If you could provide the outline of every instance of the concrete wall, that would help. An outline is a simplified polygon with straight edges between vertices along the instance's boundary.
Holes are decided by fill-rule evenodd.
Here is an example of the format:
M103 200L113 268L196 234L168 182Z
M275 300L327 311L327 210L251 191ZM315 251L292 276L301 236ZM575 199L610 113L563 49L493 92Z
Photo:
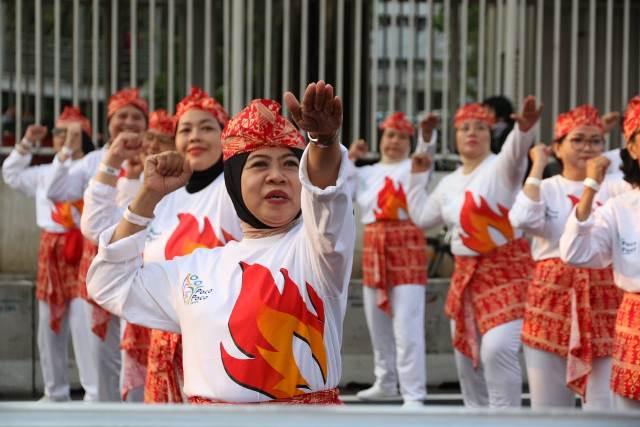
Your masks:
M37 267L37 254L39 238L39 230L36 225L35 212L35 201L11 189L0 178L0 273L24 273L35 274Z

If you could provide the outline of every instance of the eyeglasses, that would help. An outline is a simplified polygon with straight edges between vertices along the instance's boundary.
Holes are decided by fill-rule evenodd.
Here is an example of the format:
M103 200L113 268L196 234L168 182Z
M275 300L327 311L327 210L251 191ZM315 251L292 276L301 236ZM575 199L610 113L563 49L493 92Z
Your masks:
M58 136L65 137L66 135L67 130L64 128L57 128L53 128L52 131L51 130L52 136L56 137Z
M573 149L578 150L584 150L587 146L591 149L596 149L604 147L604 140L601 138L590 138L588 139L586 138L575 137L570 139L570 142Z

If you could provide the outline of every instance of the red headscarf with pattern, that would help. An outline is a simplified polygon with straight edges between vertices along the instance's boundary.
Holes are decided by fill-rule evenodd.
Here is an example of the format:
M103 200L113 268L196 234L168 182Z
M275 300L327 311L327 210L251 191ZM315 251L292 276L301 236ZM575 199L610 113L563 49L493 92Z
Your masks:
M554 140L558 141L563 138L576 128L580 126L594 126L598 128L600 133L603 134L604 130L602 121L598 110L594 107L588 104L578 106L569 112L559 115L556 121L554 133Z
M411 122L408 120L403 112L394 112L387 117L380 125L379 128L383 130L386 129L393 129L397 131L406 133L407 135L412 136L414 132L414 128Z
M148 129L156 132L170 136L173 136L174 130L173 117L168 114L166 110L162 109L158 109L151 112L149 118L149 125Z
M256 99L231 119L226 126L221 137L224 160L241 153L249 152L268 147L286 147L304 149L305 145L304 138L290 121L281 115L281 107L278 102L266 99Z
M114 93L109 99L107 117L109 119L120 109L128 105L135 107L142 111L146 118L149 115L147 102L139 96L139 90L136 88L126 88Z
M222 128L226 125L229 119L228 114L222 105L200 88L195 86L192 86L190 94L188 95L179 102L176 107L176 112L174 116L174 129L176 129L180 119L183 114L192 109L198 109L210 113L218 121Z
M488 126L492 127L495 123L495 114L488 108L480 103L468 103L458 109L454 118L454 127L457 127L465 121L470 120L478 120L486 122Z
M65 123L74 122L80 123L84 132L90 137L92 136L92 127L90 122L81 112L78 107L69 106L65 106L62 112L56 121L56 126L60 126Z
M628 102L623 122L623 131L625 139L629 144L632 137L636 132L640 131L640 95L636 95Z

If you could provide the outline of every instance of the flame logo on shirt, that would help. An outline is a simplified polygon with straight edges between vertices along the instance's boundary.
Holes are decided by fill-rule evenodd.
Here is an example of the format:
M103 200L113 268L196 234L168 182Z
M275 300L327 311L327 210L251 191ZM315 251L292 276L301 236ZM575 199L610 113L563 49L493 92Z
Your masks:
M400 219L400 209L404 210L405 214L408 212L406 197L401 183L398 184L398 189L395 188L393 180L389 177L385 177L385 184L378 194L378 210L374 212L376 220L396 220Z
M269 269L261 265L240 262L243 273L241 290L230 317L228 325L235 346L248 357L241 360L230 355L220 342L220 349L224 368L231 379L243 387L257 391L271 398L287 398L303 394L310 390L310 386L299 370L293 354L293 336L305 342L310 348L312 357L320 369L324 383L327 378L327 357L324 342L324 309L322 300L307 282L306 289L311 303L317 315L311 312L302 298L298 287L291 279L286 268L279 269L285 281L281 294Z
M569 194L567 196L570 200L572 204L572 207L575 207L579 202L580 198L574 195ZM595 202L595 203L597 207L602 206L602 203L598 201Z
M58 202L54 203L54 209L51 214L51 219L58 224L68 229L76 228L77 226L74 219L74 209L77 215L81 215L83 208L83 199L70 202Z
M196 217L188 213L178 213L179 223L167 242L165 249L165 259L170 260L178 256L188 255L198 248L211 248L223 246L228 242L234 239L232 235L222 230L224 241L222 241L217 237L209 219L205 216L204 221L204 229L200 232L198 221Z
M465 246L481 254L489 252L498 246L494 241L489 232L490 227L501 233L507 241L513 240L514 236L513 229L508 218L508 209L501 205L497 204L500 213L495 213L488 204L485 198L480 197L480 206L476 205L472 193L466 190L465 195L465 199L460 216L460 224L466 235L460 236Z

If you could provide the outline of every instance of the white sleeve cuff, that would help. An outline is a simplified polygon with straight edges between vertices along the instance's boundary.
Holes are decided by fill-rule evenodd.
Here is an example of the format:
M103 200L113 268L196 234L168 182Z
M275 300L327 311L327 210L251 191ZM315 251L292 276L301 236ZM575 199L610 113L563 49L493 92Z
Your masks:
M579 221L576 216L577 206L572 209L572 211L565 226L565 228L576 234L581 235L589 234L590 230L593 226L595 222L594 217L593 211L585 221Z
M117 226L117 223L101 233L99 237L99 249L102 253L103 259L108 262L115 263L127 261L134 259L142 254L145 247L146 235L146 229L139 232L119 240L113 243L109 243L111 240Z
M349 163L352 163L348 158L348 151L340 142L340 148L342 156L336 184L322 189L312 184L308 176L307 165L308 152L309 148L306 148L302 156L299 171L299 177L303 188L315 197L330 197L337 193L344 192L346 187L346 183L349 177Z
M88 188L92 191L93 195L100 197L103 197L115 200L118 191L116 187L110 186L98 181L94 178L90 180Z
M425 172L417 173L411 173L410 175L409 184L409 188L420 187L426 187L429 181L430 174L430 170Z

